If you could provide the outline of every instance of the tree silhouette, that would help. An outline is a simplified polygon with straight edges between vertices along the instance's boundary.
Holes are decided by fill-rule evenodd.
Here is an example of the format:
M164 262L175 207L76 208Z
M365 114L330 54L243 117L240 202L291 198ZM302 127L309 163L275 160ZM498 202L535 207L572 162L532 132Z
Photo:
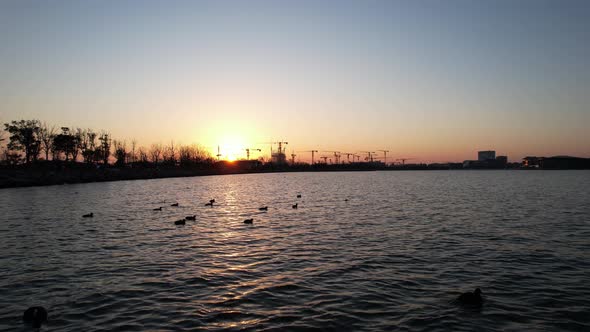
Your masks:
M45 123L43 123L39 131L39 138L41 145L42 150L45 152L45 160L49 160L49 154L53 149L53 145L54 139L56 135L56 130L54 125L50 127Z
M9 123L5 123L5 129L10 135L10 140L7 147L10 150L22 151L25 156L25 163L28 164L32 161L37 160L41 146L39 138L39 133L41 125L38 120L22 120L18 121L12 121Z

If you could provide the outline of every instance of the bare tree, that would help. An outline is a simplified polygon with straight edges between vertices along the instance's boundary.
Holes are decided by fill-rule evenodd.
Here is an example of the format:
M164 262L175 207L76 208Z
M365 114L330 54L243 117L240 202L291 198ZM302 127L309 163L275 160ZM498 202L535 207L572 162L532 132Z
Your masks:
M125 141L113 140L114 154L115 159L116 157L116 163L114 163L118 166L124 166L126 162L127 156L126 147L126 143Z
M147 153L145 148L143 147L139 147L138 150L138 157L140 162L146 164L144 163L148 163L148 153Z
M39 132L39 137L41 144L42 149L45 153L45 160L49 160L49 155L53 148L54 139L56 135L56 129L54 125L50 127L44 122L41 126Z
M164 148L163 153L163 159L167 164L174 165L176 164L176 148L173 141L171 141L169 145Z
M159 164L158 163L162 154L162 145L158 143L159 144L152 144L150 150L149 149L149 154L151 158L151 162L155 164Z
M100 143L100 145L98 149L97 150L97 156L99 156L105 166L108 164L108 160L110 156L110 152L111 148L112 140L110 136L107 132L102 132L98 139L99 139Z
M130 161L132 164L135 163L136 159L136 150L137 142L134 138L131 142L131 148Z
M86 129L88 130L83 130L80 142L80 148L84 162L89 163L96 162L96 142L97 134L90 129Z

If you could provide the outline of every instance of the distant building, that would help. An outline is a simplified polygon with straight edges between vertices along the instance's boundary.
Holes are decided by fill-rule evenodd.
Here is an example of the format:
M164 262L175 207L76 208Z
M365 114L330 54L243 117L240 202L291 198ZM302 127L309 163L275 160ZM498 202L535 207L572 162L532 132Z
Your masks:
M494 151L478 151L478 161L484 161L495 160L496 158L496 152Z
M496 164L500 167L506 167L508 163L508 159L507 156L497 156L496 159Z

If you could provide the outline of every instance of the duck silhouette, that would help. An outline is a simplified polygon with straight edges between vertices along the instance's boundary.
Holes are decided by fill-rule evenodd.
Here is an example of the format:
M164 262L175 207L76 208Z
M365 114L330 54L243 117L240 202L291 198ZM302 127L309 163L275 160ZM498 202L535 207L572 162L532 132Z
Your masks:
M93 213L87 213L89 214L85 214L81 217L86 218L91 218L93 217Z
M213 207L213 202L209 201L211 202L205 204L205 206L209 206Z
M23 314L23 322L31 324L33 328L40 328L43 323L47 322L48 318L48 314L45 308L41 306L34 306L27 309Z
M185 219L188 220L192 220L192 221L196 220L196 215L191 215L193 216L186 216Z
M174 203L170 205L173 207L178 207L179 205L179 203Z
M185 225L186 223L187 222L183 219L179 220L177 220L173 223L176 225Z
M215 203L216 202L215 199L212 199L208 202L211 203Z
M268 210L268 206L263 206L265 207L260 207L259 210L262 211L267 211Z
M162 211L162 207L157 207L159 208L154 208L153 211Z
M249 218L251 219L247 219L242 222L245 224L253 224L253 218Z
M457 302L461 304L468 305L481 306L483 302L483 300L482 295L481 297L482 292L480 288L476 288L473 292L466 292L462 294L457 298Z
M297 209L298 207L298 203L297 203L293 205L292 206L293 209Z
M302 196L303 195L299 194L298 193L297 198L301 198Z

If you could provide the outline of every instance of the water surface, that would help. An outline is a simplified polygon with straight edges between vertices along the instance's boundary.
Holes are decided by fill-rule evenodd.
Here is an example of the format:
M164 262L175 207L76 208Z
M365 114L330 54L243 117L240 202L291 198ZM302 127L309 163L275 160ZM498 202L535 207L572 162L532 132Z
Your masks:
M21 314L30 305L42 305L49 309L50 321L43 331L131 331L312 330L337 331L508 330L517 331L590 330L590 171L411 171L398 172L276 173L113 182L0 190L0 330L23 330ZM486 301L481 309L460 307L452 301L462 290L483 289ZM176 227L173 221L195 213L198 219ZM218 204L212 208L203 206L212 197ZM94 219L80 217L87 212L94 212ZM245 218L254 218L254 225L244 225ZM268 213L257 210L268 205ZM163 205L161 213L151 210Z

